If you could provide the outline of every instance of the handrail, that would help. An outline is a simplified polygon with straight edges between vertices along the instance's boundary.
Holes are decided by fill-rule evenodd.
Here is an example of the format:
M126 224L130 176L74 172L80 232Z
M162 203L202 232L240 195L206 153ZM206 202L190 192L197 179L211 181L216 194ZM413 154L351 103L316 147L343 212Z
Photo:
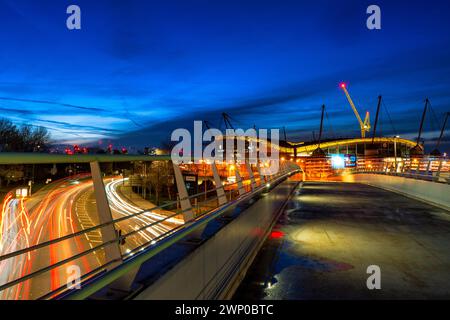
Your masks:
M449 184L450 184L450 179L449 178L445 178L431 174L427 174L408 172L388 172L382 171L360 170L356 170L358 171L353 171L350 173L355 174L377 174L382 175L395 176L412 179L427 181L436 183ZM444 178L447 182L440 180Z
M50 164L73 163L84 163L97 162L101 163L110 162L122 162L145 161L171 161L172 159L171 154L159 155L139 155L121 154L117 155L111 154L76 154L72 155L62 154L53 154L32 152L28 153L6 152L0 152L0 165L32 164ZM258 158L246 159L253 164L257 162ZM204 160L201 158L196 158L192 157L190 161L199 161Z
M0 152L0 165L17 164L49 164L72 163L88 163L96 161L99 162L119 162L142 161L166 161L171 160L171 155L121 155L99 154L92 155L90 154L77 154L73 155L59 154L33 153L28 153Z

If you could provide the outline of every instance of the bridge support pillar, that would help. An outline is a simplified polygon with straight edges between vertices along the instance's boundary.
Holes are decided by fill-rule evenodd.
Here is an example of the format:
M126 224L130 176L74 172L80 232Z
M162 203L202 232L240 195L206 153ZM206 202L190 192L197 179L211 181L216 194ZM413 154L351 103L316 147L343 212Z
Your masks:
M246 162L246 168L248 172L251 182L251 186L252 190L255 190L257 186L256 187L256 183L254 175L252 170L251 165L249 162Z
M284 171L285 171L286 167L285 161L281 160L283 161L280 161L280 167L279 169L280 173Z
M93 181L96 203L100 224L108 223L113 221L113 219L109 205L103 181L103 178L98 161L95 161L90 163L91 172ZM109 270L113 269L122 263L123 260L120 248L119 242L118 240L104 247L106 263L113 262L105 268ZM136 275L139 270L139 267L135 268L125 276L118 279L109 286L110 289L122 295L127 293L130 289ZM114 224L109 225L101 228L102 240L105 243L117 239L119 234L116 230Z
M260 180L259 186L260 185L261 185L265 183L265 176L262 175L261 170L260 163L257 163L257 169Z
M182 211L182 212L185 224L186 223L194 219L195 217L190 200L188 197L188 194L186 186L180 169L177 164L173 163L174 174L176 182L178 192L180 200L180 204Z
M176 182L182 213L185 224L187 224L195 219L195 214L192 207L191 201L189 197L184 179L181 170L177 164L173 163L174 174ZM203 239L203 232L206 226L201 227L194 231L189 235L185 241L185 243L192 243L196 245Z
M217 167L215 163L212 163L212 169L215 183L219 206L223 205L227 203L227 200L224 189Z
M110 223L113 220L106 193L100 168L99 163L96 161L90 163L91 172L93 181L96 203L100 224ZM104 247L106 262L116 261L106 269L111 269L123 262L119 245L119 241L117 241ZM119 237L113 223L100 229L103 243L111 241Z
M242 178L239 171L238 165L236 163L235 175L236 173L236 179L238 186L239 195L241 196L245 194L245 190L243 184Z

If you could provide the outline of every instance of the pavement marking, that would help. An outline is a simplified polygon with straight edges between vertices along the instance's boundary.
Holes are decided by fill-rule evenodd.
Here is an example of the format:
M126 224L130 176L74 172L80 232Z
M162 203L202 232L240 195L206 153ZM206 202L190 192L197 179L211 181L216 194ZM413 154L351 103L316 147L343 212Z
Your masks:
M89 196L89 192L84 192L78 199L75 208L75 212L80 225L83 230L91 228L96 226L87 211L84 205L80 203L86 203ZM92 245L104 242L98 239L102 239L101 232L98 230L94 230L84 234L85 238L86 238L91 249L95 247ZM102 264L97 256L97 252L93 251L98 263Z

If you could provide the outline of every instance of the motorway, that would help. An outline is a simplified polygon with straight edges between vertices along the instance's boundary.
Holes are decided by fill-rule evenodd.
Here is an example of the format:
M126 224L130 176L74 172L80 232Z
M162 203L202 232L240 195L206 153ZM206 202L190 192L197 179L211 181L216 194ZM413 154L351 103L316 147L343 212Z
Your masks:
M450 299L450 212L404 196L365 185L330 182L305 182L303 186L291 200L255 259L235 294L233 299L292 299L296 300L325 299ZM380 267L381 290L369 290L366 283L369 276L366 269L373 264Z
M26 199L15 199L10 193L3 200L0 224L0 256L5 254L95 226L99 223L92 181L88 175L79 175L54 182L40 190L31 197ZM101 232L93 231L83 235L25 254L8 259L0 261L0 285L43 268L91 248L101 243ZM0 299L36 299L67 284L68 277L67 268L71 265L78 265L82 275L103 264L105 259L103 250L98 250L83 257L0 292ZM114 219L143 211L121 194L120 188L126 181L119 177L105 179L104 183L112 214ZM156 237L171 230L183 222L176 219L169 219L160 224L140 231L128 239L125 244L121 246L122 254L127 255L133 249L149 242ZM123 234L157 221L166 217L159 213L147 211L143 214L118 223L115 228L122 230Z

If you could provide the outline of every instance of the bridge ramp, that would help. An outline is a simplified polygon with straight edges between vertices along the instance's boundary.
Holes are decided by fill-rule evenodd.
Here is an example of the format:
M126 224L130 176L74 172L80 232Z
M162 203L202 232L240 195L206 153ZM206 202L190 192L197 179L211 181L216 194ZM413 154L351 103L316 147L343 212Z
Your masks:
M384 190L361 184L314 182L306 182L298 195L293 197L250 268L234 297L244 299L431 299L450 299L450 213L442 209ZM366 283L368 276L367 267L371 265L378 265L381 270L381 290L368 290Z

